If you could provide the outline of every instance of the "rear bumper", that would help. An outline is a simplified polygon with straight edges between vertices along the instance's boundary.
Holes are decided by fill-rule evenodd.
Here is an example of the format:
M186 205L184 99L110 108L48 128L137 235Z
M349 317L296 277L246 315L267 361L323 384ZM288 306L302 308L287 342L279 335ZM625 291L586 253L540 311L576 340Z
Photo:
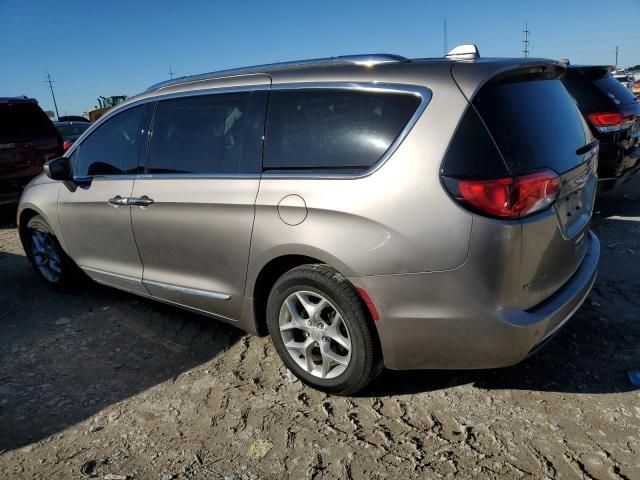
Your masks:
M580 307L588 295L595 281L601 246L596 236L590 232L588 250L580 267L562 288L540 304L526 310L495 305L483 305L474 300L474 292L461 289L460 275L468 275L469 272L453 271L416 274L359 277L351 279L356 286L364 288L372 298L382 318L376 323L383 351L385 366L392 369L467 369L505 367L515 364L527 357L539 345L558 331Z
M609 190L615 188L629 180L640 171L640 143L626 150L622 144L605 144L601 146L599 161L598 171L599 179L599 186L601 190Z

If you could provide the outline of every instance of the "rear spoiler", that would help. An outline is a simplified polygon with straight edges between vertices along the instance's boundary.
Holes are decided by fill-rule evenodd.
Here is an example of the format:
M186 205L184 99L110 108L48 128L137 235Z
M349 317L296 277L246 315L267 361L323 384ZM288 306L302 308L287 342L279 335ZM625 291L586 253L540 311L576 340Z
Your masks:
M567 66L561 62L547 59L484 59L480 59L474 62L457 62L452 65L451 73L454 80L466 98L470 100L485 85L490 82L515 81L539 78L554 79L560 79L564 76Z

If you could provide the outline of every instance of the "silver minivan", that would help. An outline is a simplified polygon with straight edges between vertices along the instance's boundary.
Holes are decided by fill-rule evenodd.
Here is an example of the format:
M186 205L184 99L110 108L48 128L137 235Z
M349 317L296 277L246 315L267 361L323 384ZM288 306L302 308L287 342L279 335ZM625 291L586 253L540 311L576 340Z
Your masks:
M158 84L105 114L60 159L52 160L23 193L17 216L22 244L38 275L52 287L68 287L79 270L98 282L210 316L256 334L269 334L285 366L306 383L327 392L349 394L363 388L385 367L392 369L499 368L520 362L554 334L578 310L595 281L600 244L589 228L596 189L597 145L561 81L565 66L545 59L483 59L474 47L463 47L440 59L407 59L393 55L350 56L254 67L188 77Z

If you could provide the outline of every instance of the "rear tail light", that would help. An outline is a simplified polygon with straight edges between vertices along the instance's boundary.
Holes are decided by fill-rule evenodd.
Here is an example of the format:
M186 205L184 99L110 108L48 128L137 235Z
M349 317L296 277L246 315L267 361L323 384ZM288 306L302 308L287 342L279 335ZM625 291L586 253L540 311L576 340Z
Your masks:
M63 143L63 147L64 151L68 150L73 144L75 142L71 141L66 141Z
M635 116L633 113L613 112L608 113L593 113L588 115L589 122L597 129L602 132L609 132L618 131L631 126L635 120Z
M545 170L535 173L521 176L484 180L461 180L446 178L444 183L456 199L476 212L489 216L504 219L518 219L549 208L556 200L559 194L561 182L557 174L551 170Z

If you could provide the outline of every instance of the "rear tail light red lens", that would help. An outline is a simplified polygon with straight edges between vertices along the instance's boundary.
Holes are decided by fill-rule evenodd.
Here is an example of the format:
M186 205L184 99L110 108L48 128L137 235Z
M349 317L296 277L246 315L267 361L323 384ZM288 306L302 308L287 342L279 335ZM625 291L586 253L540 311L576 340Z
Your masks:
M560 177L550 169L535 173L521 176L486 180L453 180L455 186L458 190L457 194L453 192L457 199L468 205L474 210L482 214L503 219L515 219L524 217L549 208L557 199L561 184ZM451 186L451 178L447 183Z
M612 112L608 113L593 113L588 115L587 117L590 123L600 131L605 132L617 131L632 125L635 119L634 113Z
M75 142L71 141L66 141L63 143L63 147L64 151L68 150L73 144Z

